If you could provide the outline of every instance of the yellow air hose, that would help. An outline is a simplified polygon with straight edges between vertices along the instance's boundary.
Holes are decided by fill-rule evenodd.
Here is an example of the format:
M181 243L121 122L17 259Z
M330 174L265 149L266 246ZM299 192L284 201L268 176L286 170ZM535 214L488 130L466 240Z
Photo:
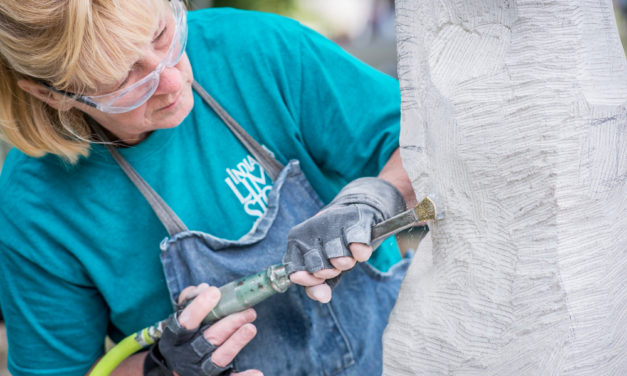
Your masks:
M158 331L158 335L160 338L161 329L164 325L164 321L162 321L153 326L145 328L125 338L103 356L96 365L89 375L92 376L109 376L114 369L127 358L146 347L152 344L156 341L155 335Z
M205 317L202 324L208 324L228 315L249 308L275 294L286 292L291 283L288 278L284 265L273 265L265 270L229 283L220 288L221 298L217 306ZM127 358L136 352L153 344L160 339L167 319L126 337L101 358L89 375L94 376L107 376L121 363Z

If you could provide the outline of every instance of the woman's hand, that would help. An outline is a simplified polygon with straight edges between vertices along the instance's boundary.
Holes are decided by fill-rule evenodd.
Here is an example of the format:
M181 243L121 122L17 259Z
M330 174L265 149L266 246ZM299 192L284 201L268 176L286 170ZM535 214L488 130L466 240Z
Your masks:
M332 295L332 290L331 286L335 283L328 281L338 277L342 272L352 269L357 262L363 262L369 259L373 251L372 247L363 243L351 243L348 248L353 256L330 257L329 261L333 268L322 269L315 272L313 274L307 271L297 271L290 275L290 280L294 283L304 286L306 293L311 299L324 303L330 302Z
M325 303L331 300L331 288L337 283L341 273L352 268L356 263L368 260L373 251L370 245L372 226L395 215L405 209L405 201L401 193L390 182L378 178L368 177L358 179L345 186L328 206L315 216L293 227L288 234L287 252L282 259L292 282L305 286L308 296L313 299Z
M159 369L165 367L177 376L205 375L209 376L218 375L259 376L263 374L257 370L248 370L244 372L231 373L232 369L231 363L236 356L253 338L256 334L256 328L252 323L256 318L256 312L251 308L225 317L209 326L200 327L202 321L217 304L220 298L220 291L215 287L211 287L206 284L191 286L183 290L179 297L179 305L192 301L181 311L171 316L156 349L154 346L148 357L155 362L160 362ZM150 371L144 374L151 375ZM164 373L155 373L160 375Z

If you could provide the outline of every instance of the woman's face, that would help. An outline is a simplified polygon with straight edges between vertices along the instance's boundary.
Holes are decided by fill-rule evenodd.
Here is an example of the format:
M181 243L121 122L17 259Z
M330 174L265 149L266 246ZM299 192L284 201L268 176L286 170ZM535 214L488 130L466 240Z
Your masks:
M187 55L185 53L174 67L166 67L160 75L159 83L154 93L144 104L129 112L114 114L103 112L78 102L75 106L83 111L121 140L129 144L137 144L147 137L150 132L157 129L172 128L178 126L190 112L193 106L193 98L191 85L193 78L191 67ZM154 71L163 60L172 42L174 36L175 24L172 14L168 14L159 24L152 41L145 54L129 68L129 76L114 88L103 88L100 94L105 94L135 82Z

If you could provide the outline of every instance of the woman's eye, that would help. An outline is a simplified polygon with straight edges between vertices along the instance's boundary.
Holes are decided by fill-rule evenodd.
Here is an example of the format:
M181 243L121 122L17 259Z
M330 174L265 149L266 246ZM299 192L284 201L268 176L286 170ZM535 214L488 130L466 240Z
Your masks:
M116 90L122 89L130 83L133 76L136 73L137 67L135 64L128 73L124 80L121 82Z
M130 76L130 71L129 73L124 80L118 87L118 89L122 88L128 83Z
M167 29L167 27L164 27L157 37L156 36L155 41L159 41L166 33Z

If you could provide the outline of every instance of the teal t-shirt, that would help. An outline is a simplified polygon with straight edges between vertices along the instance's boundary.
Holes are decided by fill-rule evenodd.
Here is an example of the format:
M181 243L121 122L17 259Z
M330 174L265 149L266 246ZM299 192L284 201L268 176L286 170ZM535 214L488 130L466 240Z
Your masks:
M103 352L103 338L107 333L115 340L167 317L172 310L159 258L159 243L168 235L144 198L102 146L95 145L89 157L71 167L54 156L31 158L14 149L7 158L0 179L0 302L10 343L8 364L13 375L82 375ZM187 51L196 80L260 143L284 164L295 158L323 201L329 202L344 184L360 176L375 176L398 146L400 93L397 81L355 60L331 42L295 21L273 15L224 9L189 12L189 36ZM197 94L193 111L177 128L155 131L139 145L119 150L146 181L170 205L189 229L206 232L222 238L237 239L247 233L265 209L267 193L273 184L257 162ZM376 251L372 263L384 270L401 258L393 243Z

